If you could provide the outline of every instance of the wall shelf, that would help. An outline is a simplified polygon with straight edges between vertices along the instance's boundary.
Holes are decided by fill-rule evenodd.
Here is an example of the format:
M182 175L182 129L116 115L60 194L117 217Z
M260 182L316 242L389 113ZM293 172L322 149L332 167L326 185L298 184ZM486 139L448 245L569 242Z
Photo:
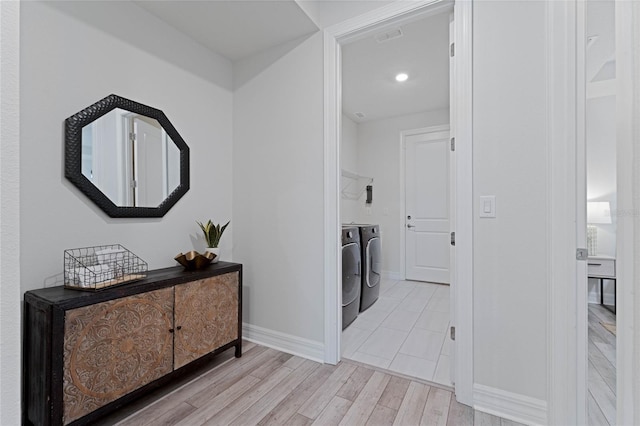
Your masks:
M373 178L359 175L355 173L342 169L341 172L341 196L343 199L358 200L366 190L366 186L373 184Z

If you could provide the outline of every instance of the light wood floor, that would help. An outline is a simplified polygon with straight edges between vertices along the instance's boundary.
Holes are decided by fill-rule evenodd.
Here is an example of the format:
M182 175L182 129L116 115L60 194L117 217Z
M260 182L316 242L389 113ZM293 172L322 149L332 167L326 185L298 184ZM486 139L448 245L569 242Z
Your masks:
M588 341L589 345L588 356L589 363L588 376L588 413L590 426L611 425L616 424L616 336L603 327L601 323L616 323L616 316L600 305L590 304L588 316Z
M179 383L155 392L102 420L99 424L138 425L336 425L463 425L511 426L517 423L479 412L457 402L450 391L436 386L350 361L344 361L335 366L322 364L246 342L241 359L233 359L233 349L220 355L214 365L181 379Z

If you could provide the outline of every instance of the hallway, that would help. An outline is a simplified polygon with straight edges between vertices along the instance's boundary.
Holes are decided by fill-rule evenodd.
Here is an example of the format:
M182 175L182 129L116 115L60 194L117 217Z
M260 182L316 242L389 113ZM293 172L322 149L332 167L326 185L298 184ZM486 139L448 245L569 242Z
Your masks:
M335 366L322 364L246 342L243 355L240 359L233 358L233 350L225 351L214 363L184 378L181 382L161 389L103 419L99 425L205 425L386 425L519 426L515 422L477 411L456 401L451 391L362 366L350 361L344 361Z

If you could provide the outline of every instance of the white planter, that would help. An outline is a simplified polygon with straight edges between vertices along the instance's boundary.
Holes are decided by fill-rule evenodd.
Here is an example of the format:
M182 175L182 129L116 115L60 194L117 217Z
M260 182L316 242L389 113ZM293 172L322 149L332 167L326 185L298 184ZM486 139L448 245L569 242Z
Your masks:
M208 247L204 250L207 252L210 252L215 254L216 256L212 261L212 263L217 263L219 259L219 255L220 251L219 247Z

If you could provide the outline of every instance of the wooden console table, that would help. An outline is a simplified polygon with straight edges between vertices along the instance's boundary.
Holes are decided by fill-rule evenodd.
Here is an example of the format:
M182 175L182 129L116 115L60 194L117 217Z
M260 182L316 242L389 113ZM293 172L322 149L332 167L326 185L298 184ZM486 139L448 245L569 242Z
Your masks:
M242 297L242 264L219 262L201 270L187 271L180 267L149 271L146 279L96 292L66 289L61 286L25 292L24 300L23 375L23 424L46 425L87 424L166 383L177 375L205 364L220 352L235 346L235 357L241 357Z

